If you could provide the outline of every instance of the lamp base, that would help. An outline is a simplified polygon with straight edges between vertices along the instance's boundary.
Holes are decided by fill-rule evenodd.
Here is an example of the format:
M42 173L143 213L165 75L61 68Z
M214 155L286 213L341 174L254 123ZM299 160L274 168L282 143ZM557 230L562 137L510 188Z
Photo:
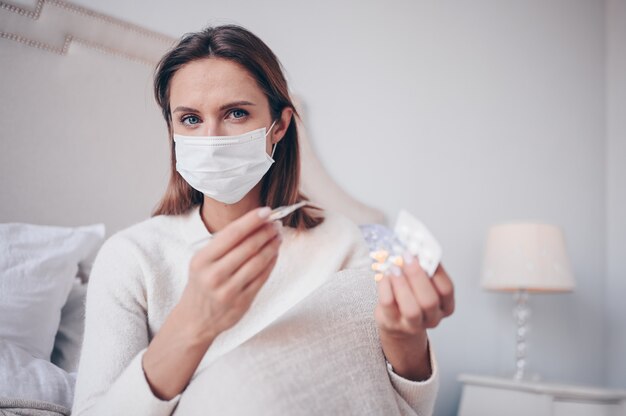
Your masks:
M517 325L516 338L515 368L516 368L513 378L518 381L520 381L524 379L526 373L527 361L527 345L528 323L530 315L530 309L528 305L528 291L521 289L515 293L514 297L516 304L514 308L513 313Z

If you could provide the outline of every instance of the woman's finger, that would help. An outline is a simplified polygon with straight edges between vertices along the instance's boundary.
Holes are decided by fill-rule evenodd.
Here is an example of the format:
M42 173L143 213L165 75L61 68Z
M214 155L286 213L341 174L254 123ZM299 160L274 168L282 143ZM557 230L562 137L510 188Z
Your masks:
M440 297L431 280L419 264L418 260L413 256L405 255L403 269L407 277L408 282L417 301L423 313L424 323L426 327L432 327L437 325L441 319L443 314L440 308Z
M239 296L239 300L247 305L251 304L253 300L262 286L268 279L277 261L278 257L277 254L265 267L262 271L257 274L254 278L249 281L247 285L243 287L241 292Z
M254 255L228 278L224 282L217 290L224 291L226 297L233 296L237 296L241 290L259 275L259 271L264 270L269 263L277 256L281 242L281 237L278 235L266 243L259 252Z
M452 281L442 265L439 265L432 279L432 282L440 297L440 307L444 316L448 316L452 314L455 308L454 285Z
M231 223L215 235L211 243L202 248L196 254L201 262L212 262L224 256L256 229L267 223L271 210L268 206L252 210Z
M247 262L261 252L268 242L272 241L281 231L282 223L277 222L268 223L259 228L243 240L239 245L235 247L221 258L215 261L213 267L217 267L220 273L214 282L214 288L220 285L230 276L231 276ZM256 273L261 268L258 268L253 272Z
M416 300L414 293L409 285L405 276L399 268L395 268L393 273L389 277L395 298L398 305L398 309L403 318L407 319L411 323L421 325L423 317L422 312Z
M389 325L398 320L400 315L396 302L390 280L388 275L384 275L381 280L377 282L378 299L379 297L378 306L379 313L381 314L380 318L386 321Z

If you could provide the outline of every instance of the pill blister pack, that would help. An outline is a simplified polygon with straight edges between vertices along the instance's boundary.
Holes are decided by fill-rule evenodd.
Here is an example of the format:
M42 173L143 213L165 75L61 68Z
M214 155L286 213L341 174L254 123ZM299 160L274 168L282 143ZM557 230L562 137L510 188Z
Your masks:
M441 260L442 254L442 248L432 234L423 223L403 209L399 214L393 231L387 227L379 224L369 224L360 227L368 246L370 256L372 260L372 269L375 273L375 280L380 280L386 274L393 273L395 268L401 268L404 263L404 254L410 254L417 257L420 265L429 277L433 276Z

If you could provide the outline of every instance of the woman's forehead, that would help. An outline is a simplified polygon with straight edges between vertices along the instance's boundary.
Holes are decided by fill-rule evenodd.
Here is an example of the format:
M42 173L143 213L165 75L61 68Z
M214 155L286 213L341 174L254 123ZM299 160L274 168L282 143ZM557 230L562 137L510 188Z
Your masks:
M265 96L255 80L244 67L234 62L219 58L208 58L193 61L183 66L175 73L170 82L170 107L184 106L209 111L216 109L228 102L247 101L260 105L265 101Z

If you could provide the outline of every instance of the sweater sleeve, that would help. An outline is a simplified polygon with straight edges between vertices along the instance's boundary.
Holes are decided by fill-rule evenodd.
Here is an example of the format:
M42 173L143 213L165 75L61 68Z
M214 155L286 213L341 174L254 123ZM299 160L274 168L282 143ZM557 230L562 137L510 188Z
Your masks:
M90 276L86 303L85 332L79 365L72 416L124 414L170 415L177 404L179 395L168 401L159 400L152 392L142 368L142 358L149 342L145 289L141 267L132 242L117 234L106 241L97 255Z
M401 415L412 416L417 415L419 416L432 415L439 387L439 372L435 356L431 348L429 348L432 373L430 377L426 380L418 382L406 379L393 372L389 364L387 367L390 381L395 391L396 399Z

